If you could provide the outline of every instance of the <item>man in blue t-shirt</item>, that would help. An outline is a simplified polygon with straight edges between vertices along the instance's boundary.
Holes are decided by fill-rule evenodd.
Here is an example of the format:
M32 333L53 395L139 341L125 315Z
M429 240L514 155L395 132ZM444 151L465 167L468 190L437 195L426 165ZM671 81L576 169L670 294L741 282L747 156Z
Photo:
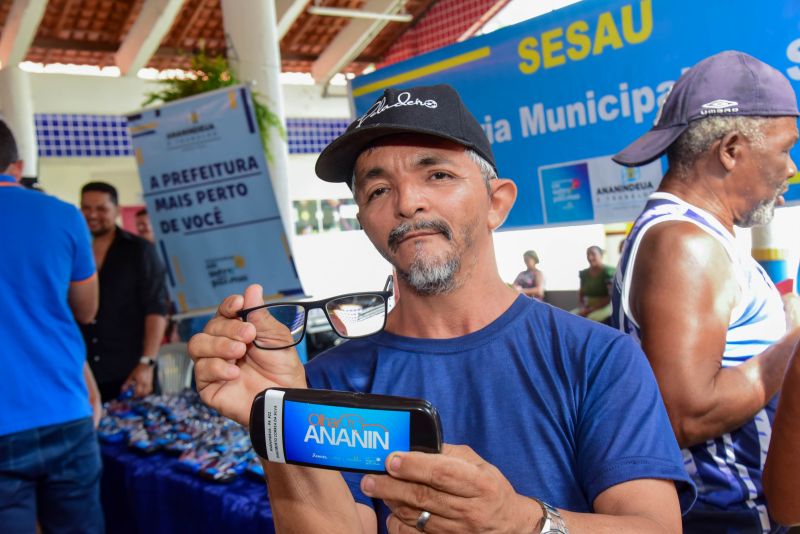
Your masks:
M400 298L387 319L384 333L349 341L319 356L303 369L294 350L261 350L255 344L283 343L289 330L240 322L235 312L262 304L262 289L256 284L222 302L217 315L190 343L201 398L224 414L247 425L253 396L271 386L314 387L428 398L440 413L447 443L442 454L392 453L386 460L387 475L355 475L284 464L264 463L276 526L298 532L488 532L531 533L633 532L680 532L680 513L691 505L693 493L652 374L642 353L628 337L520 295L500 279L495 259L491 232L501 225L517 197L513 181L498 178L491 147L479 125L452 88L443 85L385 91L381 99L322 152L315 170L323 180L349 183L359 208L358 218L371 242L395 269Z
M37 519L44 532L102 533L104 529L99 490L101 463L94 425L98 422L101 412L99 392L86 362L84 344L76 321L84 323L93 320L98 304L98 285L87 227L79 211L73 206L43 193L22 188L19 183L23 168L12 133L0 120L0 227L5 229L0 240L4 260L0 264L0 307L5 311L0 326L0 340L3 377L0 387L0 528L5 534L35 532Z

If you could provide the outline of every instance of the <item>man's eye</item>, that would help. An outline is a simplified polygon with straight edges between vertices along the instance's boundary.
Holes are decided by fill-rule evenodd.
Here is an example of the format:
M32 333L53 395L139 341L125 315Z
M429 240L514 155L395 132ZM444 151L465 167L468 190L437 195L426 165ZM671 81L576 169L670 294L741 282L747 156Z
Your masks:
M432 173L431 178L435 180L443 180L447 179L452 178L452 175L446 172L439 171L439 172Z
M378 187L371 191L368 196L368 201L379 197L385 194L385 193L388 189L389 188L382 187Z

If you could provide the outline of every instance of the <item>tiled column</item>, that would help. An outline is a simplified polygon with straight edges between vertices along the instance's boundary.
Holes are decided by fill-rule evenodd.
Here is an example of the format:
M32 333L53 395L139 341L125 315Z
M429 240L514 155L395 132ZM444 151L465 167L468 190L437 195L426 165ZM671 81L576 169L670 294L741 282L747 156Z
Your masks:
M38 157L30 81L27 72L23 71L13 64L0 69L0 111L4 120L14 134L18 147L20 158L25 162L23 177L36 177L38 173Z

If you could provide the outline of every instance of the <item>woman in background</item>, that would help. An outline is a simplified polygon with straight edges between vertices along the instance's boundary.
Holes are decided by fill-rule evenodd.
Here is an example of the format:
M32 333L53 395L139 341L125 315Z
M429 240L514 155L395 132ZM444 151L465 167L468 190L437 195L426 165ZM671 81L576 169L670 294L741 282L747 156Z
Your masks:
M544 276L542 272L536 268L539 261L538 254L533 250L528 250L523 255L523 259L527 269L519 273L513 284L514 289L525 295L542 301L544 297Z
M604 250L598 246L590 246L586 252L589 268L580 271L579 307L572 311L577 314L597 322L606 322L612 314L611 295L611 286L615 271L614 267L603 264Z

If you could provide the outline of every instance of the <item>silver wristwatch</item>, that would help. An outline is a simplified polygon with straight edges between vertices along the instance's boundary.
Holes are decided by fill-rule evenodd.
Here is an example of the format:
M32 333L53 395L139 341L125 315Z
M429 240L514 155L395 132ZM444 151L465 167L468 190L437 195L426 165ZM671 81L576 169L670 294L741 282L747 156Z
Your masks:
M534 498L533 500L537 502L541 506L543 516L537 527L539 529L534 531L534 534L568 534L568 530L564 521L557 509L542 501Z

